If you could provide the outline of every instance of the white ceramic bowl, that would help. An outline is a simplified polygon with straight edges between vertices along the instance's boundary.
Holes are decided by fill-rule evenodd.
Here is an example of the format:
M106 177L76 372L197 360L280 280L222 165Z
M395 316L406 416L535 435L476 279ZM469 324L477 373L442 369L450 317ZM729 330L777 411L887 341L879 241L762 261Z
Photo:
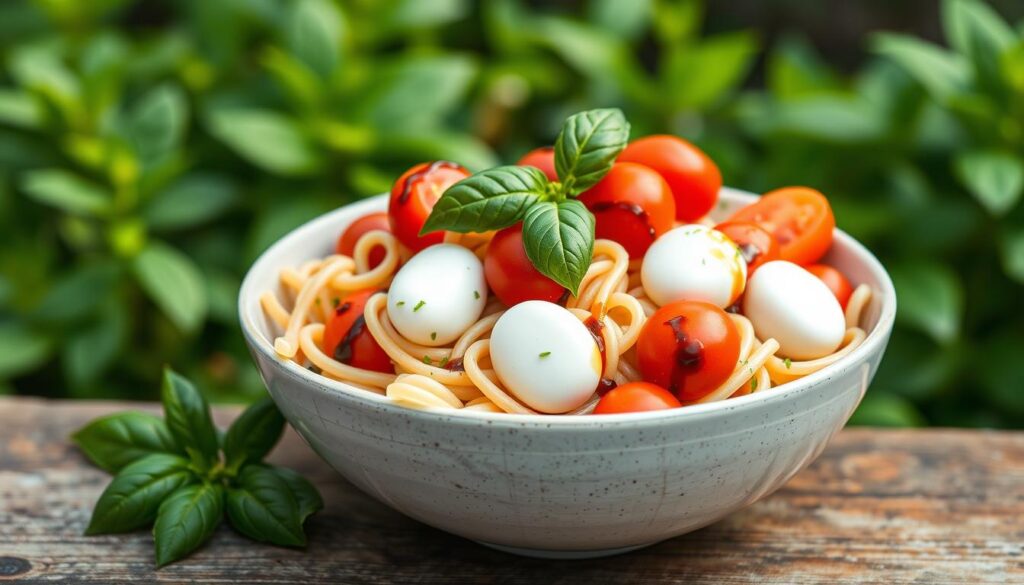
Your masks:
M839 230L827 259L855 283L869 283L876 294L865 315L869 336L851 355L830 367L779 388L729 400L667 411L599 416L541 416L414 410L392 404L388 399L320 376L274 354L271 328L258 303L261 292L278 287L278 269L328 254L342 228L366 213L385 209L386 199L381 196L346 206L305 224L278 241L255 262L242 285L239 302L243 332L269 391L291 424L323 459L363 491L398 511L437 528L519 554L555 557L583 557L613 554L650 544L703 527L770 494L815 458L856 409L882 357L893 324L896 300L892 282L879 262L857 242ZM724 188L718 210L721 218L754 196Z

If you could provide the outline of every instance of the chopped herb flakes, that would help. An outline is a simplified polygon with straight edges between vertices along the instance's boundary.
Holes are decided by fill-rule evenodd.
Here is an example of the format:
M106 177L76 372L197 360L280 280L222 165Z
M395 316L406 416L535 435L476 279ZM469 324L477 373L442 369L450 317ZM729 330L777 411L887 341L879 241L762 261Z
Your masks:
M432 360L431 359L428 355L424 355L423 360L424 363L428 365L430 365L432 364Z
M790 369L792 364L792 362L790 358L785 358L784 360L784 364L787 369Z
M416 312L426 304L424 300L420 300L413 308L413 312Z
M480 294L478 291L474 290L473 295L474 293L474 299L480 299Z
M539 358L545 358L551 355L551 352L549 351L544 351L546 352L542 352L539 354Z
M436 332L431 332L430 336L431 338L431 340L436 340L437 334Z
M440 367L444 367L448 364L449 360L449 356L445 356L440 360L439 365Z
M755 376L755 378L751 378L750 382L751 392L755 392L757 390L758 384L758 380Z
M340 303L340 299L338 297L334 297L331 302L332 302L332 307L337 308Z
M395 305L400 307L405 305L405 301L398 301Z

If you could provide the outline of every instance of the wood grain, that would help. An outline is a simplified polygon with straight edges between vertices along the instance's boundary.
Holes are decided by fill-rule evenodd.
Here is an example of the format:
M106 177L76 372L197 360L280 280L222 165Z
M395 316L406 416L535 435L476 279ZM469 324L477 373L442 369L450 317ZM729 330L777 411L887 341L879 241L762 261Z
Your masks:
M761 585L799 583L1024 583L1024 433L935 430L850 429L842 432L817 462L773 496L710 527L628 555L588 561L556 562L524 559L500 553L416 523L365 497L328 468L293 434L289 434L272 456L274 462L295 468L312 479L322 491L328 507L308 521L309 549L299 552L253 543L222 527L209 545L184 561L154 572L151 536L144 531L124 536L82 537L92 506L110 477L87 463L65 437L93 417L124 408L156 410L154 406L122 403L50 402L36 399L0 398L0 581L116 583L129 582L285 583L560 584L632 583L757 583ZM225 425L237 411L221 408L214 418Z

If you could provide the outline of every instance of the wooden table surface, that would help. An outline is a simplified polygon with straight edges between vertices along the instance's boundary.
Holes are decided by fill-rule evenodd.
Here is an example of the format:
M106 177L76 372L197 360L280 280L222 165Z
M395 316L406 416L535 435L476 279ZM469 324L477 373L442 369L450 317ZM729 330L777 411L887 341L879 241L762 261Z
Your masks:
M0 579L27 583L63 581L106 583L126 582L321 583L493 583L498 584L735 583L1024 583L1024 433L935 430L850 429L841 433L815 464L769 498L714 525L655 546L618 557L583 561L546 561L520 558L497 552L412 521L365 496L336 474L290 431L271 458L303 473L321 489L327 507L306 523L310 546L303 552L248 542L223 525L208 545L184 561L154 572L152 539L147 531L119 536L82 537L92 507L110 476L91 466L67 440L68 434L95 416L128 408L155 410L155 405L102 402L58 402L21 398L0 398ZM220 408L214 417L224 426L238 410Z

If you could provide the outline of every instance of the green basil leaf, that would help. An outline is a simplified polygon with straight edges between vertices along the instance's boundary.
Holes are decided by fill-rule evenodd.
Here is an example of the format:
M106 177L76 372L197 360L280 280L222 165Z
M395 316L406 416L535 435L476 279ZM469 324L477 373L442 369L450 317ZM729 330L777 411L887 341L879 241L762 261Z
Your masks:
M271 398L267 397L248 407L234 422L229 429L224 440L224 452L228 465L236 469L246 462L257 462L267 455L278 441L283 433L285 420Z
M321 156L311 138L297 119L269 110L222 107L212 110L207 117L209 131L213 136L226 144L242 157L264 170L281 175L297 175L310 174L318 170L322 163Z
M218 446L217 433L212 421L208 405L205 399L192 383L167 367L164 373L162 394L166 423L177 445L188 453L192 459L201 465L209 467L217 460Z
M345 22L343 16L334 3L327 0L300 0L292 4L285 24L288 44L292 53L312 71L324 79L330 78L338 63L343 39L345 35Z
M630 126L620 109L597 109L581 112L569 117L563 125L555 144L555 164L557 173L566 190L572 194L577 194L596 184L610 169L615 159L622 151L628 142Z
M970 151L957 156L954 162L958 177L971 193L992 215L1000 216L1005 214L1015 207L1024 192L1024 161L1007 152L991 151Z
M179 449L162 419L151 414L131 411L127 411L98 418L92 421L74 433L71 438L75 443L94 464L110 472L116 472L133 462L153 454L166 453L179 453Z
M477 173L451 186L437 202L420 233L424 234L439 230L448 230L462 233L471 232L480 232L507 227L522 219L527 209L543 195L548 182L542 171L533 167L502 166Z
M209 173L195 173L179 180L153 198L142 212L149 228L156 230L167 230L189 228L218 217L230 208L238 200L239 190L236 184L227 176Z
M224 509L224 488L219 484L203 483L181 487L160 505L153 531L156 553L156 565L161 567L185 556L207 541L221 521Z
M227 511L230 522L240 532L251 538L281 546L304 546L306 542L298 505L287 483L276 473L269 468L261 465L246 465L236 479L236 485L228 490L227 499Z
M127 532L149 524L156 518L161 502L176 490L195 481L195 477L189 468L189 462L181 456L163 453L149 455L123 468L103 492L97 503L86 531L87 535Z
M595 218L579 200L567 200L559 203L549 201L537 203L528 209L524 218L523 233L524 246L529 259L539 271L568 289L575 295L592 259L595 234Z
M941 101L960 91L968 85L969 72L963 59L958 55L933 44L909 36L881 33L874 36L872 44L875 52L893 60L933 95Z
M174 248L159 241L154 241L149 243L133 261L133 269L140 284L156 304L179 329L185 332L192 332L201 326L208 310L208 301L202 275L199 269L191 258Z
M0 380L8 380L19 374L33 370L50 358L54 348L53 342L45 335L18 323L2 323L0 327Z
M273 471L287 484L297 504L300 524L310 515L322 509L324 505L322 498L315 486L300 474L286 467L270 466Z

